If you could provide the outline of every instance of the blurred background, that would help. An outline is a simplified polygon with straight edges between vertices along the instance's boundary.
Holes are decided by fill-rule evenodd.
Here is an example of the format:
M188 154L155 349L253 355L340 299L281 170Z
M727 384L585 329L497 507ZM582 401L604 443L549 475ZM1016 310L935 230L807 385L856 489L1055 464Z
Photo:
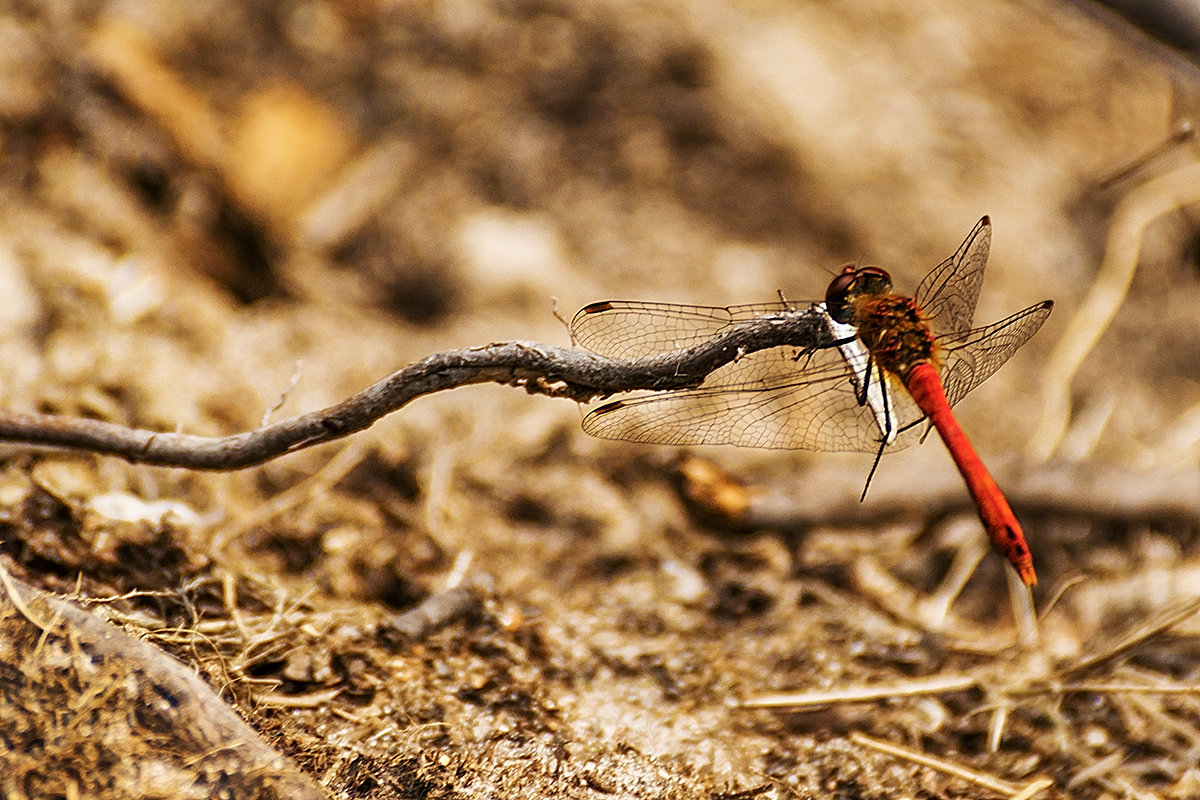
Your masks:
M1073 658L1107 625L1200 593L1200 214L1198 21L1194 4L1027 0L665 1L589 0L199 0L187 3L0 1L0 395L4 407L94 417L139 427L220 435L334 403L401 366L441 350L513 339L569 344L561 317L594 300L624 298L718 305L821 298L830 275L848 261L880 264L909 292L988 213L995 230L979 325L1050 297L1057 305L1042 333L958 408L964 425L1028 528L1041 578L1037 603L1063 598L1042 632L1050 653ZM865 623L819 617L831 595L900 619L887 587L933 595L978 531L953 464L936 441L884 459L865 504L857 502L871 457L717 449L699 452L783 520L728 542L695 521L673 491L674 450L587 440L572 403L480 386L420 400L357 438L234 475L197 475L5 446L0 496L21 500L38 486L84 516L101 493L184 503L197 517L177 534L196 571L239 568L320 606L403 609L440 587L455 563L484 564L494 614L522 611L545 641L530 674L506 675L555 709L562 739L633 782L626 742L657 769L640 789L662 796L712 796L762 782L781 797L824 785L844 755L844 719L827 732L727 718L726 697L801 684L882 677L844 651L848 641L887 639ZM1116 752L1123 756L1075 787L1073 796L1192 796L1186 757L1150 768L1130 754L1155 735L1116 712L1087 754L1037 739L1046 719L1034 713L1005 763L956 738L922 740L1016 775L1049 770L1060 783ZM452 767L423 764L445 790L509 797L485 778L508 769L488 703L441 716ZM7 537L5 565L44 587L104 595L146 586L146 574L99 572L93 559ZM916 627L1012 637L999 559L972 556L980 568L953 610ZM303 739L314 718L283 722L261 710L256 719L335 794L346 792L344 752ZM1194 680L1195 623L1155 661L1172 680ZM316 474L327 481L266 516L260 508ZM815 667L794 654L817 641L834 654ZM749 659L736 626L752 626L764 650ZM488 663L458 633L441 646ZM342 475L322 471L345 446L354 448ZM853 560L866 558L888 579L874 584ZM1187 697L1163 713L1178 721L1195 711ZM938 735L979 736L979 718ZM661 739L654 713L679 714ZM868 770L862 786L896 788ZM901 791L932 784L905 776Z

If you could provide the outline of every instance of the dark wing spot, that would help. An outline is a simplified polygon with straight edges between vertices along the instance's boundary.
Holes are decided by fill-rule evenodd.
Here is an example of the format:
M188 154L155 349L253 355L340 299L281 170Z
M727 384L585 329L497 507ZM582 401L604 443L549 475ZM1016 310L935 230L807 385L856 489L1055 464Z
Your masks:
M592 415L603 415L617 410L621 408L625 405L625 401L615 401L601 406L592 411Z

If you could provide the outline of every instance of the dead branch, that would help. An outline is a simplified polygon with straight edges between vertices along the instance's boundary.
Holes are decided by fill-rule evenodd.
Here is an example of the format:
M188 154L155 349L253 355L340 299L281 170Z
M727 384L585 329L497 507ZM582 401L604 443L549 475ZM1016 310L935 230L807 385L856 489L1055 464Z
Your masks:
M255 465L288 453L341 438L364 429L422 395L466 385L491 382L523 387L530 393L583 401L624 391L681 389L697 386L714 370L748 353L780 346L816 349L834 344L819 316L810 311L786 311L732 325L724 333L697 346L630 361L613 360L579 349L524 342L499 343L435 354L398 371L340 403L239 434L219 438L136 429L105 421L41 414L0 411L0 441L62 448L116 456L131 462L192 469L233 470Z
M35 785L49 793L65 796L95 796L105 786L139 787L146 796L189 796L206 784L224 786L232 795L303 800L322 798L320 789L258 735L188 667L152 645L128 635L94 614L19 581L0 568L0 653L6 666L6 690L0 693L0 740L12 747L12 758L0 759L8 767L0 780L0 796L22 795L17 787ZM78 771L61 768L64 763L95 766ZM122 757L131 752L141 752L143 757Z

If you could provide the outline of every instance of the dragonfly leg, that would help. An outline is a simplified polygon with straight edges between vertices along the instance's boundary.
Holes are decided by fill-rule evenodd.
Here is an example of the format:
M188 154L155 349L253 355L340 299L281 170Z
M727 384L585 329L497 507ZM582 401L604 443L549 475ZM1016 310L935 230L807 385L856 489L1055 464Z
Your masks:
M864 502L868 490L872 479L877 469L886 446L886 436L880 440L880 445L877 451L865 483L863 491L860 497L860 502Z
M864 502L871 481L877 469L885 449L894 432L894 422L892 418L891 397L890 393L885 391L881 394L883 398L884 418L883 431L879 441L879 447L877 451L860 497L860 502ZM867 387L871 372L871 365L874 359L869 359L866 372L867 380L864 381L862 395L859 399L860 405L865 404L867 397ZM879 372L878 367L875 372Z
M804 359L808 359L820 351L845 345L854 342L856 337L848 337L821 343L809 343L796 347L792 360L798 363Z
M868 401L869 391L872 373L872 368L874 364L874 359L868 358L864 372L863 379L860 384L856 393L856 399L859 406L866 405ZM886 398L885 400L885 410L886 408Z
M802 346L798 346L793 360L798 362L803 358L810 357L819 351L843 346L851 343L855 341L855 337L849 337L847 338L837 339L821 343L809 343Z

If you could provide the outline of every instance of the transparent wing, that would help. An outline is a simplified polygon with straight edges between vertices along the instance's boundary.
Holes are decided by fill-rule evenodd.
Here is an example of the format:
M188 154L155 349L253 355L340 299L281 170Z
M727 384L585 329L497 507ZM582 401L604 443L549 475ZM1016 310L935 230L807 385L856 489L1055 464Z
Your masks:
M781 302L723 307L716 307L633 301L604 301L585 306L572 319L570 330L574 342L597 354L616 359L634 359L693 346L708 341L730 326L760 316L789 310L789 306Z
M836 348L802 354L795 348L781 347L752 353L717 370L695 389L648 394L606 404L589 413L582 424L587 433L605 438L671 445L725 444L767 448L876 452L883 434L870 406L861 405L845 362ZM903 429L921 419L922 414L896 380L888 380L889 411L895 430ZM910 435L902 434L889 449L906 446L919 438L919 430Z
M724 444L768 448L876 452L884 432L872 408L861 404L843 356L835 347L801 355L796 348L780 347L753 353L715 371L696 389L646 394L606 404L590 412L583 422L584 431L599 437L637 442L677 445ZM991 325L940 338L943 384L952 405L997 371L1043 324L1053 307L1048 300ZM889 424L900 433L889 451L909 446L923 436L923 414L895 378L886 378Z
M863 405L845 355L836 347L807 353L790 346L752 352L714 371L697 388L639 395L600 406L587 415L582 426L587 433L605 438L673 445L728 444L753 447L876 452L887 428L900 432L889 450L906 446L921 438L923 414L894 377L884 377L886 411L881 422L878 407ZM915 294L937 334L942 378L949 401L955 403L999 369L1043 324L1053 306L1049 301L1031 307L997 323L978 329L970 329L990 245L990 221L984 216L955 254L923 279ZM572 339L593 352L617 359L633 359L693 346L716 337L733 324L792 309L784 302L726 307L714 307L609 300L584 307L571 322Z
M941 378L948 400L952 405L992 375L1024 345L1040 328L1051 313L1053 301L1044 301L988 326L942 337L937 340L942 352Z
M953 256L930 272L920 283L913 296L937 335L954 334L971 329L974 314L990 249L991 229L989 217L983 216Z

